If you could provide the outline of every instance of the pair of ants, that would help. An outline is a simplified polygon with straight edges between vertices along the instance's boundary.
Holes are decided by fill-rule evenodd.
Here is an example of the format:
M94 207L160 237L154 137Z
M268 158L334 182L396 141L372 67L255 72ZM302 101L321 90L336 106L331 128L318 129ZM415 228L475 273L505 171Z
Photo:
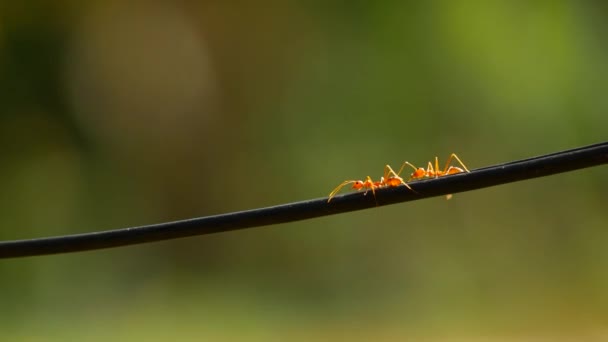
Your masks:
M406 183L400 175L406 165L411 167L414 171L409 177L408 182L425 178L433 178L465 172L470 172L468 169L456 154L452 153L448 159L446 165L443 170L439 169L438 157L435 157L435 166L429 161L426 169L417 167L407 161L405 161L399 170L399 172L395 172L389 164L385 166L383 175L379 181L373 181L369 175L365 180L346 180L337 187L329 194L328 203L342 188L348 184L353 184L351 189L359 190L366 189L364 195L371 189L375 199L375 189L387 187L396 187L402 185L406 186L410 190L415 192L410 185ZM462 167L450 166L454 158ZM451 195L447 195L447 199L451 199Z

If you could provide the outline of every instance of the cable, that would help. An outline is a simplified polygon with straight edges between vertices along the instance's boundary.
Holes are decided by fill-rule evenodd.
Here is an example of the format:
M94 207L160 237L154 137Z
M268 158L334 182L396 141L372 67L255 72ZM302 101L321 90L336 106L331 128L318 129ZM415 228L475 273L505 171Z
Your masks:
M151 225L73 235L0 242L0 258L9 258L75 252L117 247L215 233L296 221L426 198L467 191L566 172L608 163L608 141L598 144L478 169L465 173L408 183L415 189L415 193L403 186L376 190L376 199L358 192L335 196L329 204L326 198L322 198L257 209Z

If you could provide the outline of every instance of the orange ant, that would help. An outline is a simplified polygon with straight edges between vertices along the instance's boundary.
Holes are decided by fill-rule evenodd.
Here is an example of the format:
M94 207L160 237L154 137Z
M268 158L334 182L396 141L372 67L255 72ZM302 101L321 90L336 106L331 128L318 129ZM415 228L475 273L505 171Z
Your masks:
M427 165L427 169L422 168L418 168L406 161L399 170L399 175L403 170L406 164L407 165L413 168L414 172L410 176L408 181L421 179L424 178L437 178L442 176L451 175L464 172L470 172L468 169L456 154L452 153L449 157L443 170L439 170L438 157L435 157L435 166L429 161ZM453 159L456 159L462 168L450 165ZM453 196L450 194L445 196L448 200Z
M443 176L455 174L465 172L470 172L468 169L456 154L452 153L448 159L445 168L442 170L439 169L438 161L438 157L435 157L435 166L433 167L432 163L428 161L427 169L419 168L406 161L404 163L399 171L399 175L402 171L406 164L407 165L413 168L414 172L410 176L410 180L415 180L423 178L437 178ZM450 165L453 159L456 159L462 168Z
M386 165L384 169L384 176L378 181L373 181L369 175L364 181L358 180L347 180L342 183L338 186L329 194L328 204L334 196L347 184L353 184L352 189L359 190L366 188L364 195L366 195L369 190L371 190L375 200L375 189L385 187L396 187L402 184L406 186L410 190L415 191L388 165Z
M375 189L381 187L384 181L375 182L368 175L364 181L358 180L347 180L342 183L338 186L329 194L328 204L334 196L341 190L341 188L348 184L353 184L352 189L359 190L366 188L365 195L368 191L371 190L375 198Z

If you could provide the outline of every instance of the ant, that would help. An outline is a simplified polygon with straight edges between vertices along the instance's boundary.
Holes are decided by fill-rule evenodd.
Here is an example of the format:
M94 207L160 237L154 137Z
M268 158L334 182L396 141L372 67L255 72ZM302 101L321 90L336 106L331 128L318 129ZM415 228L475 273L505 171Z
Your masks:
M335 188L329 195L328 204L334 196L341 190L341 188L348 184L353 184L352 189L359 190L364 188L366 189L364 194L365 196L370 189L375 197L375 189L381 187L384 182L382 178L379 182L373 181L369 175L364 181L358 180L347 180L342 183Z
M402 166L398 174L402 172L406 164L414 169L414 171L410 176L410 180L415 180L427 177L428 178L437 178L443 176L455 174L465 172L470 172L468 169L456 154L452 153L448 159L445 168L442 170L439 169L438 161L438 157L435 157L435 166L433 167L432 163L428 161L427 169L422 168L418 168L406 161ZM453 159L456 159L462 168L454 166L450 166Z
M351 189L360 190L366 188L364 195L366 195L369 190L371 190L375 200L375 189L385 187L396 187L402 184L406 186L409 189L415 192L391 167L387 164L384 169L384 174L379 181L373 181L369 175L364 181L358 180L347 180L342 183L335 188L329 195L328 204L334 196L347 184L353 184Z
M398 174L402 172L406 164L414 169L414 171L410 176L408 181L421 179L424 178L437 178L442 176L451 175L464 172L470 172L469 170L455 153L452 153L449 157L443 170L439 170L438 157L435 157L435 166L429 161L427 165L427 169L422 168L418 168L413 165L407 161L401 167ZM455 158L462 168L450 165ZM448 200L453 196L450 194L445 196Z

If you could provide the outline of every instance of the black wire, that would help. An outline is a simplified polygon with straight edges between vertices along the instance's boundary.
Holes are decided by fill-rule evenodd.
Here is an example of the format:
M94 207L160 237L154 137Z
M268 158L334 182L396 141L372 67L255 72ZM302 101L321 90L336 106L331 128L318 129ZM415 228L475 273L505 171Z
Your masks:
M588 146L508 163L477 169L470 172L409 183L416 192L411 191L404 186L376 190L376 196L359 192L336 196L327 204L327 198L323 198L258 209L158 224L91 233L64 236L0 242L0 258L7 258L54 254L100 249L194 236L302 220L431 197L461 192L570 171L608 163L608 142Z

